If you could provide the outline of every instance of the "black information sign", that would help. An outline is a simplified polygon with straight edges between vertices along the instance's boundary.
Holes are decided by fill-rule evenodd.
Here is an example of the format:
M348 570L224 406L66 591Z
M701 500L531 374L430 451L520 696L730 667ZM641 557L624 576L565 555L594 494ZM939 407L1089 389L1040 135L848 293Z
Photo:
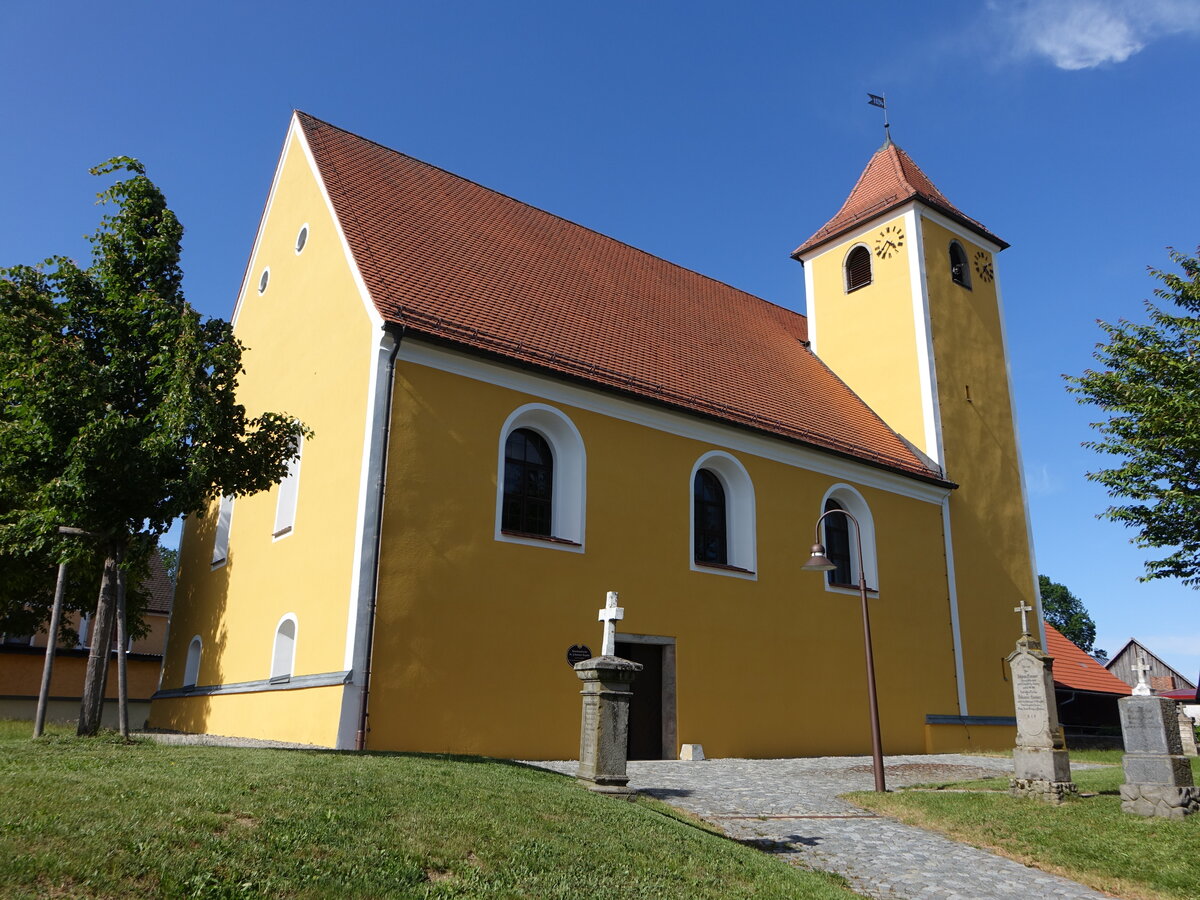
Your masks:
M576 644L569 648L566 654L566 658L569 664L573 667L578 663L592 658L592 653L588 647L584 645Z

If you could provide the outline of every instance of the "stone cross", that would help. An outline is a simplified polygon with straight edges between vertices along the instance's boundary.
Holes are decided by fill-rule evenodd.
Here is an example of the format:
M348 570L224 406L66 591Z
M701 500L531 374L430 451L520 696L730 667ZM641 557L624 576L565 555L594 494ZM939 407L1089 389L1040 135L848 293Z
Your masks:
M1138 679L1137 683L1134 687L1132 693L1137 696L1150 696L1152 691L1149 685L1146 681L1146 675L1152 668L1147 664L1144 654L1139 654L1137 662L1131 668L1136 675Z
M604 623L604 629L601 656L615 656L615 645L616 621L624 618L624 609L618 606L618 592L611 591L607 593L606 606L599 610L598 620Z
M1030 634L1028 627L1027 616L1028 612L1034 611L1034 607L1029 606L1022 598L1020 606L1014 608L1014 612L1018 612L1021 614L1022 624L1022 633L1026 635Z

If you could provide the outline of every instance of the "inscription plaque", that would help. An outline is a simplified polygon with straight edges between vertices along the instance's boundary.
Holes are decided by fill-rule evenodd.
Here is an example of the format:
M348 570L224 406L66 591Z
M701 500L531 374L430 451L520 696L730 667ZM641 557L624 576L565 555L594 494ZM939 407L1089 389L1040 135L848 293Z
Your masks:
M592 653L586 645L577 644L572 646L567 650L566 657L567 662L572 668L578 663L592 658Z

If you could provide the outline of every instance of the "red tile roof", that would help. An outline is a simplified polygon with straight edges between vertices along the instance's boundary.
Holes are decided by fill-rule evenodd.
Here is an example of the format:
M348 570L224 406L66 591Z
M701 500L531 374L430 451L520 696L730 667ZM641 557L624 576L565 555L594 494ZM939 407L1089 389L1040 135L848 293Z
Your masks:
M175 588L167 573L162 559L157 549L152 552L149 564L148 576L141 586L142 590L149 595L146 610L148 612L166 615L171 612Z
M415 333L806 444L929 480L941 479L808 349L805 317L303 114L296 114L373 301L384 319Z
M1132 688L1112 674L1084 651L1047 622L1045 627L1047 642L1046 653L1053 657L1053 677L1056 684L1072 689L1100 693L1131 695Z
M865 168L844 204L835 216L793 252L795 257L836 238L866 221L902 205L915 198L1003 248L1010 246L986 229L982 224L966 216L952 204L903 150L889 141L876 152Z

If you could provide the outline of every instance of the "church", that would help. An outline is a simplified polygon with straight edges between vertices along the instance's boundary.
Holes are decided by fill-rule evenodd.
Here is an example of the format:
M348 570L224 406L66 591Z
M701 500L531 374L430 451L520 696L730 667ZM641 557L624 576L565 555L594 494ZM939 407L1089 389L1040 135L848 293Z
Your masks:
M533 759L575 758L579 747L580 686L570 660L600 654L597 609L620 592L616 654L643 664L631 701L631 757L676 758L681 744L701 744L709 757L785 757L866 753L871 745L858 580L868 587L883 747L890 754L1012 746L1013 697L1004 660L1020 631L1013 608L1038 599L1011 392L996 257L1008 244L954 205L890 138L869 160L842 207L810 235L780 236L805 272L806 317L296 111L289 126L234 312L235 333L248 348L238 396L249 412L284 411L314 429L283 482L265 494L225 499L185 525L178 588L151 727L358 749L465 753ZM805 572L818 518L831 509L820 528L834 571Z

